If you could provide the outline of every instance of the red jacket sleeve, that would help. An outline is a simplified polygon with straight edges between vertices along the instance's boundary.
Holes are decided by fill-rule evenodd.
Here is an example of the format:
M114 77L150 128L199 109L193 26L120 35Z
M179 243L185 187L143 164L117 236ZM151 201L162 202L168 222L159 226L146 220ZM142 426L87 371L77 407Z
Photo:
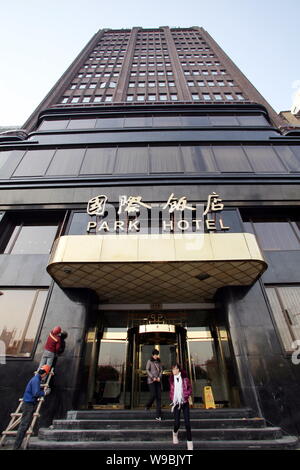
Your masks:
M55 346L55 350L57 354L58 353L60 349L61 345L61 340L59 336L58 339L58 340Z

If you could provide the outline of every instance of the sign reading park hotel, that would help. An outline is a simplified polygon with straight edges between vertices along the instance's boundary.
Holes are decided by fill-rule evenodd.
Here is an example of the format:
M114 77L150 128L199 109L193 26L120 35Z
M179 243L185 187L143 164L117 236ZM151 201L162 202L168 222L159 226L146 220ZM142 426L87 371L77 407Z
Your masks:
M143 233L155 233L194 232L215 231L220 230L225 231L231 228L224 223L220 214L224 207L222 200L219 195L214 192L209 194L205 204L194 203L190 204L185 196L177 197L172 193L166 202L161 204L157 203L150 204L143 201L141 196L131 196L123 195L119 197L119 203L118 207L108 203L108 199L106 195L99 195L94 197L88 201L87 210L87 214L91 216L92 220L88 222L86 231L89 233L132 233L136 232Z

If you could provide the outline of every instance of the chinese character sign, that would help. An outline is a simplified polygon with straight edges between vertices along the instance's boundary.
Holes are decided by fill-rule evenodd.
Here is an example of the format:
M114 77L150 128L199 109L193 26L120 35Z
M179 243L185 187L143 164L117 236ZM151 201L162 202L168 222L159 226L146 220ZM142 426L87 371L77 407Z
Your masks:
M90 215L96 215L100 216L104 215L105 209L105 205L107 201L107 197L104 195L99 195L89 200L87 207L87 213Z

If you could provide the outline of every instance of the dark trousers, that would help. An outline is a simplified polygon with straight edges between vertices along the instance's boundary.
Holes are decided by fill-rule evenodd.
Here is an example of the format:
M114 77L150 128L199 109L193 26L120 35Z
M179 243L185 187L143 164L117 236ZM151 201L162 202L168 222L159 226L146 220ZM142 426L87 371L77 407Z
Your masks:
M150 398L147 404L146 403L146 408L151 408L152 404L156 399L156 417L160 417L161 415L161 384L162 383L154 381L156 382L150 383L148 384L150 392Z
M26 432L30 426L35 408L35 404L31 403L23 402L21 412L22 410L22 416L21 420L16 437L16 439L14 445L14 449L19 449L25 436Z
M185 426L187 435L187 439L188 441L192 441L191 429L190 420L189 404L187 403L183 403L179 409L178 405L175 406L174 411L174 433L178 433L177 432L180 426L180 416L181 410L183 411Z

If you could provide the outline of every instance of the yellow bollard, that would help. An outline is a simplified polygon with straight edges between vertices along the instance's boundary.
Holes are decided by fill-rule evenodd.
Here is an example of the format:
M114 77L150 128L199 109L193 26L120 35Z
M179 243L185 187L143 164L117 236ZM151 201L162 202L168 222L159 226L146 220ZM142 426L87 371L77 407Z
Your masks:
M203 388L203 396L204 408L207 409L215 409L216 407L215 403L211 386L206 386L204 387Z

